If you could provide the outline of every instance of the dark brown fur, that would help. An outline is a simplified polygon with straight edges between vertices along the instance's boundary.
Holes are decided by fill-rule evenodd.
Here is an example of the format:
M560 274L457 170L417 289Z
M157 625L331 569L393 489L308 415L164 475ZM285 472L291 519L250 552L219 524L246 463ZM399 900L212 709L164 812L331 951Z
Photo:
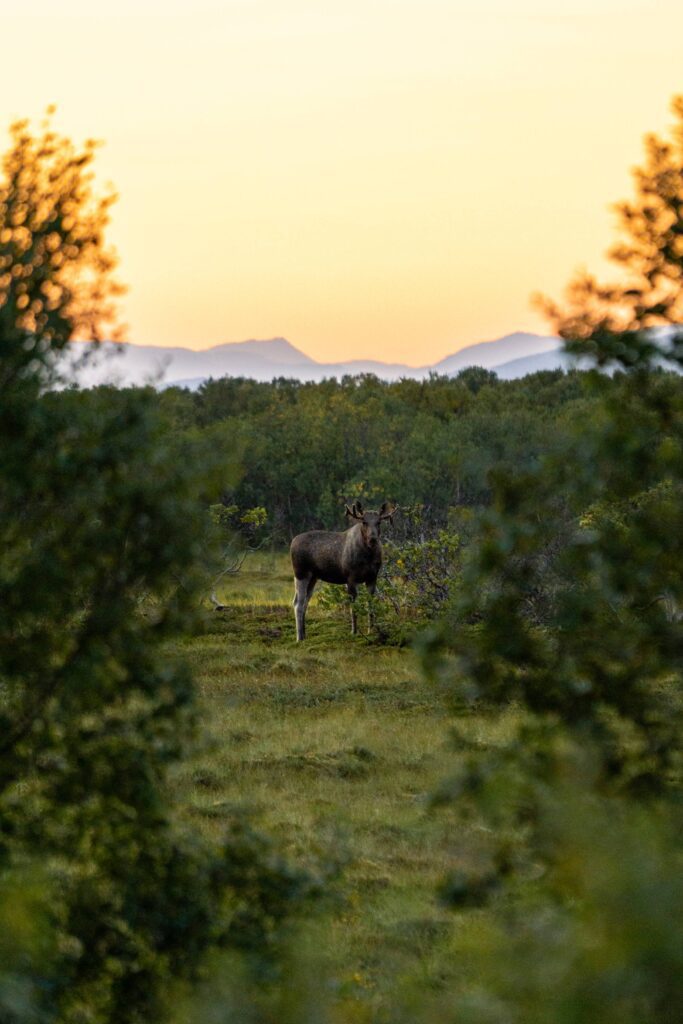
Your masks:
M351 602L352 635L356 633L356 618L353 603L357 594L357 584L366 584L370 593L374 595L377 576L383 563L380 536L380 523L386 519L391 519L397 508L389 510L387 504L383 504L379 512L371 511L364 512L360 503L355 503L351 509L346 508L346 515L359 520L345 532L311 531L298 535L293 539L290 549L295 580L295 593L294 604L298 640L305 639L305 617L308 604L318 580L334 584L346 585Z

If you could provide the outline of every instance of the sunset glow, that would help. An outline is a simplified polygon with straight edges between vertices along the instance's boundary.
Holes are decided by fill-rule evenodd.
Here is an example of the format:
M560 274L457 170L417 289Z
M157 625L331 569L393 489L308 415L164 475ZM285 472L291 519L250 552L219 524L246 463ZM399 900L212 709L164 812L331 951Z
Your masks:
M283 336L317 360L372 358L424 365L471 343L518 330L548 331L528 302L534 290L557 295L579 264L601 273L614 226L609 204L631 194L629 168L641 160L643 133L667 130L670 96L683 90L680 66L683 8L679 0L574 0L570 5L549 0L347 0L342 4L316 0L117 0L23 1L21 14L2 12L4 44L0 73L0 128L21 116L39 120L47 104L57 104L56 128L79 142L92 135L106 142L96 161L97 180L113 182L120 195L109 232L121 258L120 277L131 287L122 307L131 342L202 348L228 341Z

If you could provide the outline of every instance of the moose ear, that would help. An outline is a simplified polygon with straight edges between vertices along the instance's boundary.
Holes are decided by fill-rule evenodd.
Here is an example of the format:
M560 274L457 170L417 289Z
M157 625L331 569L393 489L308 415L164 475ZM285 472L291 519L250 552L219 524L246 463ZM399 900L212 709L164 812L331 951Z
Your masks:
M354 517L355 515L355 505L353 510L349 508L349 507L346 503L345 506L345 516L348 517Z
M354 507L356 516L358 518L363 517L363 509L362 505L360 501L359 501L354 504L353 509Z

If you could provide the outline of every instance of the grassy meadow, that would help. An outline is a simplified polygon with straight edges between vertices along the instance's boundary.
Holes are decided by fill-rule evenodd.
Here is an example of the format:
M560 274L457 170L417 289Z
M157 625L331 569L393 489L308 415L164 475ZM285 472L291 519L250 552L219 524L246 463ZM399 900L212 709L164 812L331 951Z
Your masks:
M324 969L334 982L336 997L364 1009L360 1019L374 1019L401 983L452 987L454 969L453 944L463 928L476 927L477 916L461 917L439 906L437 885L458 862L457 826L452 813L431 809L429 796L453 768L458 755L450 736L451 717L437 688L424 679L412 651L378 646L363 636L350 637L348 620L338 612L324 611L314 597L309 608L307 641L295 644L291 574L287 555L257 554L226 584L219 598L228 606L211 619L205 634L179 645L192 666L199 686L203 724L199 751L174 774L174 797L194 826L207 835L218 835L237 808L252 811L256 825L273 835L287 854L304 863L317 856L341 858L345 863L336 900L322 910L316 926L324 936ZM507 726L505 720L465 714L458 725L470 738L489 743Z

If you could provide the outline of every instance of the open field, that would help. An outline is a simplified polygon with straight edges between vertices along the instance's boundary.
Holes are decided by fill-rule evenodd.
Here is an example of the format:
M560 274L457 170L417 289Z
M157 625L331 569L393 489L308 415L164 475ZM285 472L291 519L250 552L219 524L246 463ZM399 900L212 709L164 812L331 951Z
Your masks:
M460 917L438 906L437 886L459 857L454 813L430 810L429 795L453 768L458 755L449 737L450 718L441 694L423 678L413 652L376 646L363 637L350 638L347 621L311 604L309 640L295 644L290 573L286 557L260 555L229 581L221 595L228 609L215 615L205 635L180 645L197 677L204 715L204 748L174 776L175 795L190 820L206 834L217 835L236 808L252 809L258 826L273 834L291 857L305 861L316 855L347 859L336 904L326 909L319 925L324 935L326 969L334 977L339 997L363 1007L362 1019L375 1019L400 980L414 979L437 988L453 981L452 944L460 929L476 927L476 916ZM489 743L507 723L466 715L457 724L472 737Z

